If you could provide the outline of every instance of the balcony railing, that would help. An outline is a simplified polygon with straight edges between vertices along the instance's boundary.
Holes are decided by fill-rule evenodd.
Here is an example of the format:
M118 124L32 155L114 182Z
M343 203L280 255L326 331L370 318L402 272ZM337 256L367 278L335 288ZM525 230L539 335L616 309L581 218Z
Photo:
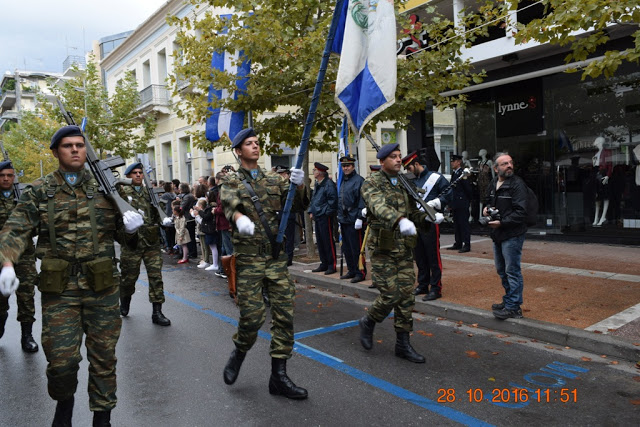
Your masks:
M63 63L63 73L67 72L74 64L77 64L78 68L81 69L85 69L86 67L86 62L84 57L75 55L69 55L65 60Z
M170 96L168 91L165 85L150 85L139 92L140 102L139 108L142 109L158 106L164 107L169 106L170 102Z

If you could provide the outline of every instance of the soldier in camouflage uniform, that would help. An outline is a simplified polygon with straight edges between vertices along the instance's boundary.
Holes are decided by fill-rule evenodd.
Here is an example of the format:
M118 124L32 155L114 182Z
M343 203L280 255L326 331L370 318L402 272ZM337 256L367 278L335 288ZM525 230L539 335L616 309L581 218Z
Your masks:
M361 193L366 205L370 227L368 244L371 251L372 279L381 292L360 322L360 340L364 348L370 350L373 345L373 331L376 323L381 323L394 309L394 326L397 336L395 351L396 356L418 363L425 363L425 358L414 350L410 343L409 335L413 328L412 312L415 304L413 292L415 277L413 262L413 248L416 242L416 227L428 232L430 224L426 220L426 214L418 210L414 201L399 182L397 176L402 166L402 158L398 144L387 144L380 149L377 156L382 166L380 172L371 174L362 185Z
M125 173L126 177L132 179L132 186L119 186L119 192L121 197L142 214L144 219L144 224L138 231L138 238L137 245L133 248L123 246L121 253L121 271L120 298L121 302L120 311L122 316L128 316L132 296L135 292L135 285L140 273L141 262L144 261L149 283L149 300L152 304L152 322L161 326L169 326L172 322L162 314L162 305L165 301L162 276L162 261L160 235L159 227L160 223L160 217L158 212L151 203L149 194L143 182L143 164L137 161L126 168Z
M31 240L15 267L20 284L16 292L18 312L17 319L21 326L21 346L24 352L37 352L39 348L32 335L32 328L35 321L35 307L34 303L35 285L37 278L37 272L35 266L35 249ZM4 225L10 214L15 209L16 203L13 187L15 172L10 161L0 162L0 228ZM0 338L3 336L9 308L9 299L0 294Z
M38 286L41 293L43 331L42 344L48 363L46 371L49 395L58 402L52 426L70 426L77 383L77 373L82 357L80 351L84 332L89 371L88 391L94 426L110 426L110 411L116 406L116 344L120 335L121 323L118 307L119 291L113 240L117 237L120 242L135 240L136 230L142 223L141 215L130 211L121 217L113 204L100 192L98 183L89 171L83 168L86 158L85 141L79 126L65 126L54 134L51 144L52 153L59 160L59 169L25 188L17 205L0 233L0 259L3 267L0 273L0 291L7 296L14 291L18 283L13 266L30 244L33 230L39 235L35 256L42 260Z
M251 127L238 133L233 141L232 147L241 161L241 166L236 174L225 175L221 184L220 195L226 216L232 225L233 244L236 257L237 277L237 294L240 313L238 329L233 338L235 347L224 369L223 377L226 384L234 384L246 354L255 342L266 317L266 310L261 291L265 286L271 303L272 320L270 354L272 358L272 371L269 383L269 393L293 399L305 399L308 395L306 390L295 385L288 377L286 371L286 361L291 357L294 341L293 323L295 288L287 268L287 254L281 250L277 259L273 259L271 243L246 185L251 186L264 213L264 219L275 239L279 226L278 213L284 206L290 184L275 172L267 172L258 166L260 151L259 141ZM293 168L289 179L298 186L296 197L302 197L302 181L304 177L302 170Z

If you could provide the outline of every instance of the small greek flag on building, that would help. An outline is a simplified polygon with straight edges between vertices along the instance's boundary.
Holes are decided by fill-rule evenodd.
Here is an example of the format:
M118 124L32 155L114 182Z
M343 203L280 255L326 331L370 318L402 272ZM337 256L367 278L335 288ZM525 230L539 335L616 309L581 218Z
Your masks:
M397 78L396 35L396 25L393 0L349 0L349 7L345 12L346 18L341 50L341 55L337 78L335 99L345 113L352 128L359 135L368 121L395 102L395 94ZM339 46L334 45L334 50Z

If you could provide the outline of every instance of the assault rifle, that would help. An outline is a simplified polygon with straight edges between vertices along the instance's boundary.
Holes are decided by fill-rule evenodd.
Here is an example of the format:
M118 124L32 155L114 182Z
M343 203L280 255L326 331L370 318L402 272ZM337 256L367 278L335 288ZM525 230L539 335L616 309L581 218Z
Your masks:
M84 135L85 144L87 153L87 158L86 160L90 170L100 185L100 189L116 206L121 215L128 211L138 212L120 196L116 188L116 184L131 185L131 179L116 178L111 168L121 166L125 164L124 160L119 156L112 156L105 161L100 159L95 152L86 135ZM64 107L61 101L57 99L58 105L68 125L72 125L77 126L72 116ZM81 129L83 133L87 121L83 118L83 123Z
M151 184L150 180L149 180L147 172L143 172L144 183L150 198L150 201L153 207L155 207L158 212L160 216L160 224L163 224L164 219L168 217L165 212L162 208L159 202L157 193Z
M15 201L18 201L21 195L22 191L24 187L23 185L19 183L19 180L17 174L16 175L14 171L14 178L13 187L14 197ZM2 152L3 156L3 161L11 161L9 157L8 153L4 147L2 140L1 142L0 140L0 148Z
M398 176L398 180L403 186L411 197L415 200L417 204L427 215L432 222L435 222L436 218L436 213L435 209L427 204L419 193L415 186L408 180L405 174L399 173ZM377 153L380 149L380 147L370 135L364 134L373 147Z

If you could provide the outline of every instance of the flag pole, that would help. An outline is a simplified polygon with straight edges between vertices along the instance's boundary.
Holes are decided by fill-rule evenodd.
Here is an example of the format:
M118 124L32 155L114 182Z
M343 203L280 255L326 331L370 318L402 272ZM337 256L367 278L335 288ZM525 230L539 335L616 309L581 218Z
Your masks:
M306 154L315 116L323 86L323 82L325 75L331 52L331 48L338 24L339 13L345 0L337 0L325 46L322 59L306 121L302 136L295 168L301 169ZM283 241L288 219L295 195L296 185L290 182L290 187L282 215L276 241L277 248L273 248L273 254L279 253Z

